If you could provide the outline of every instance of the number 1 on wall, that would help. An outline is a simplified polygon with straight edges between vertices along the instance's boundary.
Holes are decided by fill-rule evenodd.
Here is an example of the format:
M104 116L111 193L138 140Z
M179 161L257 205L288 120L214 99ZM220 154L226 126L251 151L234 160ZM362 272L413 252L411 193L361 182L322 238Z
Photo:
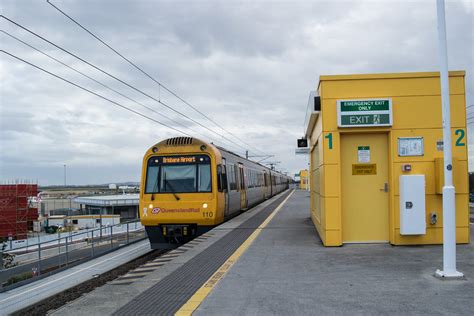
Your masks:
M327 139L328 139L328 148L331 150L333 147L333 142L332 133L330 133L324 137Z

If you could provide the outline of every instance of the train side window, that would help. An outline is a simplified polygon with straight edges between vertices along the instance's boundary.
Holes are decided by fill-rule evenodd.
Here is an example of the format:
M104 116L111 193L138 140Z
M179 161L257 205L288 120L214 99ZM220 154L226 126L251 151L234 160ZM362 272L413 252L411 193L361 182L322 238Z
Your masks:
M218 178L217 176L218 182L218 191L221 192L225 192L227 189L227 180L225 170L225 166L219 165L217 167Z
M243 167L240 165L239 164L240 175L240 188L241 190L245 190L245 175Z
M222 167L221 165L217 165L217 178L218 190L219 192L223 192L222 175Z
M239 191L240 191L241 185L240 187L241 182L239 183L239 168L238 165L234 165L234 171L236 186L236 190ZM241 181L243 180L240 180L240 182Z
M235 190L237 189L236 185L235 172L235 165L231 165L233 164L229 165L229 170L228 174L229 182L229 189L231 190Z
M227 171L227 166L225 165L223 165L222 171L222 175L223 187L224 191L227 191L228 190L228 186Z

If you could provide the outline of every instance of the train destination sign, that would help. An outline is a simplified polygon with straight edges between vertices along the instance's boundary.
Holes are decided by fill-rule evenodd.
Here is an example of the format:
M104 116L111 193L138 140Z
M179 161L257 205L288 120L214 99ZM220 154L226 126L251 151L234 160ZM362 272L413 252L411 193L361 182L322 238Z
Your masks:
M173 164L210 164L210 157L206 155L184 155L182 156L155 156L150 158L148 162L148 166L155 166Z
M185 156L183 157L163 157L163 163L192 163L196 162L196 157L192 156Z
M386 99L377 99L355 100L337 100L338 125L340 127L367 127L388 126L392 126L392 100L388 98Z

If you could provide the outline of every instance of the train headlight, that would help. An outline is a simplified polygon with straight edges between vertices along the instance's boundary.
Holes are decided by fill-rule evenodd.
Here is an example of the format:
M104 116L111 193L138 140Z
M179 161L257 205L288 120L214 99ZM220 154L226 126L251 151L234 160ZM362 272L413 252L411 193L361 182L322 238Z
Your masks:
M201 145L200 147L201 151L207 150L206 149L207 147L205 145Z
M209 206L208 205L207 203L203 203L202 207L205 209Z
M152 150L153 153L155 153L159 150L158 149L157 147L153 147Z
M150 204L149 207L149 209L153 209L153 204Z

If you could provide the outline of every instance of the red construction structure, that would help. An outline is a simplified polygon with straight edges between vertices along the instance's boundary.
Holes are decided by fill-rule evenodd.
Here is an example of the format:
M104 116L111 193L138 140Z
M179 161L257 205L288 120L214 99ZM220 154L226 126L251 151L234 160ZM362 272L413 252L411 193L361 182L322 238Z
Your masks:
M38 193L38 188L37 184L0 184L0 239L11 237L14 239L21 239L26 238L29 230L32 230L34 221L38 219L38 209L32 205L32 197L36 197Z

